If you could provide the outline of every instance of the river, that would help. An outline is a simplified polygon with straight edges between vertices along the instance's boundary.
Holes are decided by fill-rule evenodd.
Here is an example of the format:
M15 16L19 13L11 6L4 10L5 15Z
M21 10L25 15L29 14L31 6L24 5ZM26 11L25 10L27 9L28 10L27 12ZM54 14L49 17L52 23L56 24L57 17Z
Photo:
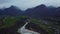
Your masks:
M25 30L25 26L29 23L27 21L26 24L25 24L20 28L18 29L18 33L25 34L41 34L37 32L36 32L26 29Z

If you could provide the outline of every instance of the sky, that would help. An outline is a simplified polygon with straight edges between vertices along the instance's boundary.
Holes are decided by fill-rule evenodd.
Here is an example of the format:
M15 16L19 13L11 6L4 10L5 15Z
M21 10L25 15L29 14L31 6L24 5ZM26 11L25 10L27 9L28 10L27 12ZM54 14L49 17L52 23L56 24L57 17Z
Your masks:
M24 10L28 9L29 8L35 7L41 4L45 4L47 6L52 6L59 7L60 5L60 0L0 0L0 8L7 8L11 6L12 5L16 6L21 9Z

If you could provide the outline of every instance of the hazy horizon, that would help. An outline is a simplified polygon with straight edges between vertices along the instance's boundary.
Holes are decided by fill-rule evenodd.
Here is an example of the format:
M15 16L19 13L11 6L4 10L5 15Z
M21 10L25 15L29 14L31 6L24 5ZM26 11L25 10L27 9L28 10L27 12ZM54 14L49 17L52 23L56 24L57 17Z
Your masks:
M30 8L37 6L41 4L45 4L46 6L50 6L59 7L60 5L60 0L0 0L0 8L7 8L11 6L12 5L16 6L23 10L27 10L25 9Z

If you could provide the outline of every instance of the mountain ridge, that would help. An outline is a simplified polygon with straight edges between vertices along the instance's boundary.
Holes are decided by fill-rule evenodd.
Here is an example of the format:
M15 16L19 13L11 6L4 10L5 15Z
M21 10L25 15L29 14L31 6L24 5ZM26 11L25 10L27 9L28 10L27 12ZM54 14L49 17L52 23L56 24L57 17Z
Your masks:
M8 8L6 8L2 10L0 8L0 15L9 15L13 16L20 15L26 16L39 18L42 17L56 17L60 16L60 7L56 7L58 8L51 6L47 7L46 5L42 4L37 6L36 7L27 9L28 10L23 11L17 7L16 6L12 6Z

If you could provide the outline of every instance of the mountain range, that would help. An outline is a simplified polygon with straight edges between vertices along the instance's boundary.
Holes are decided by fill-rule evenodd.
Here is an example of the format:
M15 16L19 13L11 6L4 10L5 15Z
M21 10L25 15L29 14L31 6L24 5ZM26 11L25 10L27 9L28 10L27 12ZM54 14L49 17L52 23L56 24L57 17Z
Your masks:
M60 7L58 7L48 6L48 7L43 4L38 6L37 6L33 8L30 8L26 10L24 15L25 15L35 18L33 17L38 18L52 18L50 17L56 18L60 17Z
M28 10L23 11L17 7L16 6L12 6L8 8L3 9L1 10L0 8L0 15L8 15L12 16L21 15L32 17L38 18L47 17L60 17L60 7L56 7L50 6L48 7L43 4L37 6L36 7L27 9Z

